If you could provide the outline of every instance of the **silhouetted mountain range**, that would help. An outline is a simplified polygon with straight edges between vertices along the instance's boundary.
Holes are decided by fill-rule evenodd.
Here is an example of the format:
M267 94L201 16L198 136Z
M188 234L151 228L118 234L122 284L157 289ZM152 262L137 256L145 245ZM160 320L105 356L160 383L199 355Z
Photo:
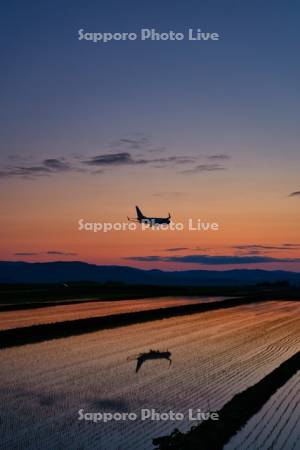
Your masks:
M231 285L251 285L265 282L270 283L285 281L295 285L300 285L300 273L277 270L272 271L262 270L240 269L221 271L199 270L172 271L150 270L145 270L124 266L113 266L97 265L81 262L50 262L40 263L12 262L2 261L0 264L0 283L50 283L81 282L86 281L103 283L116 282L131 284L196 286Z

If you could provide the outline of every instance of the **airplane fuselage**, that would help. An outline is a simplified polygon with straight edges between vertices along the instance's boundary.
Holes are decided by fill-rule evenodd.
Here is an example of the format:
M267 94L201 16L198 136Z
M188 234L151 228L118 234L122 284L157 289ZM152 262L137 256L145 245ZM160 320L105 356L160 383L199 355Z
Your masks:
M145 225L152 226L166 224L170 224L170 221L171 217L170 212L168 217L148 217L144 215L143 214L138 206L136 206L137 217L133 219L128 218L128 220L130 220L138 222Z
M154 226L152 225L170 224L170 219L168 218L157 218L145 217L141 219L139 219L139 222L147 225Z

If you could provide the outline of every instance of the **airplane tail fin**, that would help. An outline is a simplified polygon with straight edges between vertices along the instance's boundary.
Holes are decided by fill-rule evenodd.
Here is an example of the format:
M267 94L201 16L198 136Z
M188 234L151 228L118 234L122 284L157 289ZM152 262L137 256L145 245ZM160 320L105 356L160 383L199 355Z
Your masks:
M142 213L138 206L136 206L137 218L140 220L144 218L146 217L142 214Z

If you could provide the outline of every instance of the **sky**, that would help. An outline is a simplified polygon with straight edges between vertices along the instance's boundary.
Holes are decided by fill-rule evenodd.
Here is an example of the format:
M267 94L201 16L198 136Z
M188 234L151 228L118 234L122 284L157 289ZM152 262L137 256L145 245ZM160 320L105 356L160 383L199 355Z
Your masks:
M0 74L1 108L0 114L1 140L0 169L1 206L1 260L43 261L78 260L99 264L114 264L167 270L196 268L220 270L235 268L254 268L300 270L299 208L300 204L299 99L299 3L293 0L240 2L236 0L172 1L85 2L81 1L24 2L12 0L3 4L0 21L2 33L0 44L2 68ZM142 28L153 28L160 33L172 30L186 34L189 28L219 33L219 41L140 41L93 42L78 39L78 29L86 32L139 33ZM127 216L134 217L137 204L147 216L165 216L170 212L174 223L183 223L184 230L136 230L101 232L79 230L79 220L89 223L127 223ZM219 231L189 230L188 219L219 225Z

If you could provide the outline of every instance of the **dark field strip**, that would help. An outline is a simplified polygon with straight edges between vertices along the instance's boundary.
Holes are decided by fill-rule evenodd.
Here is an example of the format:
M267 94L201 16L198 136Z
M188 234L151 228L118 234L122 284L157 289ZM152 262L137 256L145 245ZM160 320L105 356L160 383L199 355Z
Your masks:
M210 296L256 298L260 297L276 299L300 299L300 288L292 287L281 289L275 287L265 288L255 286L243 287L218 286L214 287L176 286L159 286L137 285L108 286L100 285L91 286L89 285L71 286L67 288L61 286L45 285L40 286L36 285L32 286L23 285L17 286L8 286L0 284L0 312L18 310L83 303L87 301L91 302L121 300L139 299L152 297L177 296L205 297Z
M60 338L87 333L109 328L113 328L137 323L141 323L173 317L187 315L202 312L233 307L253 303L257 303L263 301L262 299L244 298L236 298L210 303L202 303L187 305L170 307L158 309L118 314L67 321L4 330L0 330L0 348L5 348L40 342L47 340Z
M143 299L174 295L179 296L178 291L174 294L174 291L165 291L161 294L157 290L157 292L144 293L130 294L110 295L112 296L106 295L103 299L102 294L99 294L99 292L97 297L90 297L87 295L83 298L75 298L63 300L58 300L32 301L28 301L24 303L15 303L0 305L0 312L21 310L34 309L48 307L62 306L66 305L70 305L89 302L89 303L94 302L116 301L129 300ZM195 297L195 294L190 295ZM173 294L168 294L170 292Z
M187 433L181 433L175 430L171 435L153 439L153 444L157 446L156 450L221 450L230 440L248 421L253 416L257 413L276 391L284 385L300 368L300 351L279 366L257 383L236 395L219 411L219 421L205 421Z
M113 296L109 297L108 295L102 299L101 295L96 298L90 298L87 296L83 299L78 298L74 298L71 300L67 300L47 301L39 302L15 303L0 305L0 312L15 311L21 310L36 309L47 307L52 307L78 304L83 303L94 303L105 302L129 300L138 300L151 298L168 297L172 296L176 297L187 296L187 297L201 299L202 297L206 297L210 296L215 297L223 297L229 295L220 295L222 294L215 295L197 294L189 292L185 293L184 291L169 291L164 291L160 293L160 291L154 292L154 294L151 290L148 294L144 293L145 294L140 293L136 294ZM235 295L230 292L230 296L232 297Z
M25 285L7 286L0 284L0 311L6 311L22 309L28 309L70 304L88 301L124 300L168 296L195 296L199 297L212 296L224 296L228 297L245 296L257 294L258 288L252 287L247 288L227 287L199 287L177 286L127 285L122 285L118 286L93 284L71 285L67 288L60 285L37 285L29 286Z
M93 303L111 301L134 300L142 299L153 298L164 296L182 296L178 291L169 291L151 291L147 293L125 294L114 294L110 295L108 294L103 297L103 294L99 294L96 296L90 298L87 294L84 298L76 297L70 299L60 300L56 300L32 301L28 300L27 302L23 303L0 304L0 312L34 309L48 307L71 305L89 302L95 302ZM187 295L193 297L198 295L188 293Z
M184 305L222 301L228 297L210 297L198 298L188 296L182 297L157 297L144 299L126 300L116 301L80 302L76 304L51 306L47 308L42 308L38 310L34 309L30 309L14 311L0 311L0 330L11 329L62 322L71 321L95 317L108 316L133 312L167 308Z

